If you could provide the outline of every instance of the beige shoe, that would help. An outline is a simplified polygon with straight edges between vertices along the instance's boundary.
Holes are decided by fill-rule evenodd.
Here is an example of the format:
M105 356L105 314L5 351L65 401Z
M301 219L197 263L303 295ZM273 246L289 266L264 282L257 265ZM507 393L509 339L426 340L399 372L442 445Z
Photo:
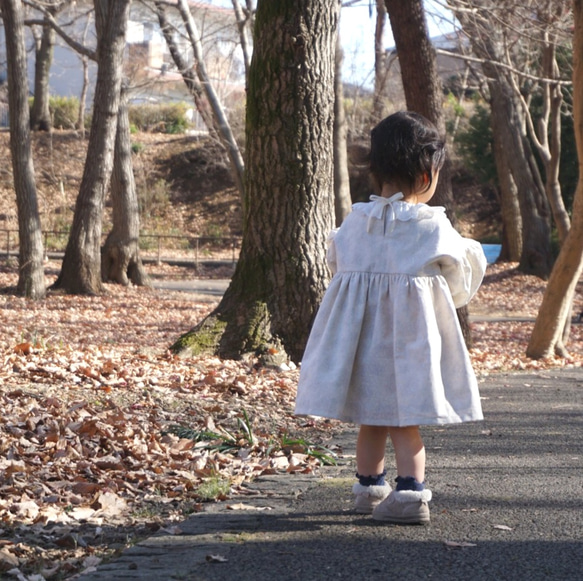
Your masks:
M355 494L355 501L354 508L355 512L362 514L368 514L372 513L374 508L386 498L388 497L392 490L389 484L379 486L375 485L368 486L364 486L359 483L355 483L351 491Z
M396 524L428 524L430 521L430 514L428 503L431 500L432 494L430 490L426 489L422 491L394 491L383 501L374 508L372 513L373 519Z

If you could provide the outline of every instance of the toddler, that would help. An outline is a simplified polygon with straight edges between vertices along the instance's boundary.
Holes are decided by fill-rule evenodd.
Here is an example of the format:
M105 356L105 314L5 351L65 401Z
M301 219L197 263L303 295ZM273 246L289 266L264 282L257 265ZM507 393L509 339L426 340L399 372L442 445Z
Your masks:
M371 203L357 203L340 228L330 234L327 258L333 276L316 317L302 361L296 405L296 414L329 417L360 425L356 449L358 482L353 486L356 512L372 514L373 519L398 524L427 524L430 520L431 491L425 487L425 450L418 426L455 423L483 419L478 389L455 309L466 304L479 288L487 263L480 243L462 237L447 219L444 208L426 205L433 196L445 158L445 143L434 125L418 113L398 112L381 121L371 132L370 171L378 195L371 196ZM387 435L391 438L396 460L395 491L385 481L384 463Z

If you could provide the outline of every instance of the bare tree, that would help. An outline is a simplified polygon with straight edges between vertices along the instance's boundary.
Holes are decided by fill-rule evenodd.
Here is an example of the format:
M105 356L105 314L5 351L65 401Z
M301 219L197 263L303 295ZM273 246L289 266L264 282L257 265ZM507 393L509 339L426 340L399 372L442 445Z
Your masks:
M159 1L155 1L155 6L156 12L161 30L174 63L179 71L188 90L192 97L196 107L211 135L218 138L212 114L207 106L203 88L195 70L194 65L189 64L179 47L175 39L176 29L171 23L167 14L165 2Z
M21 0L0 0L0 9L6 33L6 43L11 152L14 183L17 201L19 232L19 275L17 287L18 292L31 299L42 299L45 295L45 286L43 262L43 246L32 155L31 150L30 122L28 100L27 60L25 47L23 9Z
M550 215L551 209L562 238L568 228L568 216L563 206L558 177L560 150L561 83L555 61L555 49L559 40L559 31L568 27L568 9L565 3L554 1L517 3L508 1L476 0L447 0L457 16L487 79L494 141L494 149L501 189L504 229L509 241L515 243L519 236L511 236L517 222L512 214L518 200L521 215L522 243L519 269L546 279L551 269L550 242ZM531 114L533 95L542 96L542 114L537 126ZM541 177L536 158L537 153L545 170L545 180Z
M237 358L248 352L263 351L266 355L289 357L296 361L301 358L317 306L327 284L329 274L325 265L325 239L333 223L333 165L332 153L334 89L334 59L338 18L340 4L338 0L297 0L293 2L258 1L255 22L254 53L248 82L244 219L244 233L240 257L230 285L217 308L193 330L179 339L173 347L173 351L191 353L210 351L225 357Z
M351 203L350 184L348 168L347 137L347 129L342 78L342 70L343 52L340 40L340 33L337 37L335 56L334 107L333 141L334 145L334 188L335 210L335 223L338 228L351 210Z
M102 292L101 265L101 242L103 207L111 175L121 88L123 55L130 0L95 0L95 17L98 43L97 48L98 69L92 121L87 156L79 194L77 198L73 222L60 273L53 286L75 294L94 294Z
M35 13L41 12L45 15L43 19L28 19L24 22L30 27L34 40L35 58L34 95L30 118L31 128L35 130L48 131L52 128L52 122L50 110L50 97L49 76L52 63L56 34L51 22L59 12L71 4L72 0L26 0L25 4Z
M537 359L555 355L564 356L569 355L563 343L563 330L568 323L573 295L577 284L583 271L583 174L580 173L573 206L572 224L552 271L527 349L527 356ZM583 0L574 0L573 66L573 110L576 141L579 167L583 167Z
M192 67L188 65L178 49L172 37L174 29L166 15L167 2L156 0L154 3L164 35L175 63L182 76L185 83L193 95L198 111L202 113L205 109L203 95L213 115L203 114L203 118L208 128L212 128L227 152L230 162L233 176L242 198L244 194L243 176L244 172L244 163L242 155L221 102L207 73L200 33L186 0L177 0L176 7L181 17L194 57L194 62ZM192 72L196 73L196 81Z
M400 2L400 0L385 0L401 69L401 75L408 109L418 112L428 118L437 126L441 133L445 136L445 120L443 112L443 99L442 84L437 72L435 51L429 39L425 14L422 0L412 0L408 2ZM446 207L450 219L454 225L456 221L454 209L449 163L448 162L441 172L434 203Z
M387 65L388 57L384 44L385 30L387 18L387 11L384 0L376 0L376 20L374 42L374 51L375 55L374 66L374 87L372 113L373 121L375 124L383 118L384 108L383 100L387 82L389 69Z
M571 11L562 1L548 0L536 7L536 21L539 25L536 39L541 57L541 69L540 74L544 79L539 90L542 100L542 110L538 123L534 122L530 107L534 91L531 89L528 96L518 82L516 75L509 76L516 94L521 102L530 137L545 169L545 189L557 230L560 243L564 242L570 227L570 219L563 201L559 179L559 170L561 150L561 112L563 100L559 69L556 56L557 48L560 44L560 23L565 22Z
M85 113L87 96L89 85L89 66L90 58L85 54L79 54L79 56L81 63L83 74L82 90L79 99L79 109L76 128L80 133L83 138L85 135ZM90 16L86 20L82 39L82 43L85 44L91 21Z
M55 32L48 22L47 22L40 27L40 34L32 27L35 40L35 69L34 98L30 118L31 129L45 131L49 131L52 125L49 104L49 74L52 61L54 43L55 41Z
M133 171L130 126L127 98L127 91L123 89L121 103L119 108L111 185L112 213L113 226L102 248L101 272L103 281L112 281L126 286L131 282L139 286L149 286L149 281L139 254L139 231L140 227L138 199Z
M101 270L95 273L102 280L127 285L130 281L137 285L150 285L139 254L139 230L140 226L139 211L133 171L129 119L127 101L119 109L118 121L116 125L115 144L111 185L111 193L113 209L113 225L101 252ZM80 130L84 132L84 121L85 95L87 90L89 61L98 61L99 53L87 47L85 43L92 20L92 12L85 13L85 24L81 42L71 38L57 22L51 13L45 12L45 18L58 33L79 55L82 61L84 73L84 82L78 123ZM93 164L93 158L88 155L86 163ZM94 293L98 291L99 286L95 285ZM129 92L124 90L124 100ZM92 269L96 268L94 263Z
M233 7L237 24L239 30L240 42L243 55L245 70L245 77L248 77L252 53L251 39L253 32L253 24L254 18L250 0L247 3L247 8L243 8L239 0L232 0Z

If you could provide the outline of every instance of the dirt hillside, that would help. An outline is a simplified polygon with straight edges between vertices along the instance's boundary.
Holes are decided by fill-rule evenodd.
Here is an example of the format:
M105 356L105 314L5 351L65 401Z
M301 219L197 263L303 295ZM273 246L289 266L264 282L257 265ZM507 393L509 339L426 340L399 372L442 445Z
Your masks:
M192 136L139 133L133 135L134 169L141 208L142 231L147 233L200 236L240 236L242 220L240 199L232 179L228 165L217 144ZM67 230L72 220L76 198L82 178L86 152L87 140L72 131L55 131L51 134L39 133L33 134L34 161L43 230ZM454 185L462 231L466 235L481 239L496 235L498 222L498 205L494 194L478 187L466 176L458 171ZM5 161L0 167L0 230L17 229L17 214L10 160L9 133L4 129L0 134L0 159ZM367 195L366 177L353 166L351 173L352 193L361 197ZM109 214L106 210L104 233L109 229Z

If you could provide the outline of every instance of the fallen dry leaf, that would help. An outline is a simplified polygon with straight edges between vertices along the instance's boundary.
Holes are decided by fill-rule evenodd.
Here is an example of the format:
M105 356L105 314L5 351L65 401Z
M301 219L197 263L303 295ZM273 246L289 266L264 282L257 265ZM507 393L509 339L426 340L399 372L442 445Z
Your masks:
M263 511L272 510L271 507L260 506L256 506L243 503L237 503L235 504L229 504L225 507L230 510L254 511Z
M514 530L510 527L505 525L492 525L495 529L507 531L511 531Z
M454 548L459 548L476 547L477 545L478 544L468 542L446 541L444 541L444 545L447 547Z
M216 563L221 563L226 562L229 560L228 559L221 555L219 555L215 554L215 555L210 554L206 556L206 560L209 562Z

